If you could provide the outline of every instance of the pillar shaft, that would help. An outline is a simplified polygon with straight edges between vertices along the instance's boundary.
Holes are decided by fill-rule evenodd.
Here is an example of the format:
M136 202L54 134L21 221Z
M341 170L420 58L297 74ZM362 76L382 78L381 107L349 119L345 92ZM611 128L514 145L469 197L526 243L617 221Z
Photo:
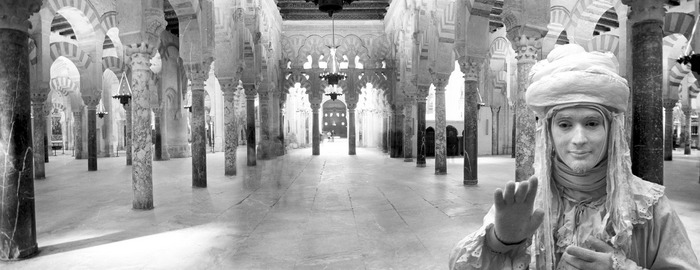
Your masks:
M662 74L663 20L645 20L632 24L632 65L633 69L632 76L632 97L633 117L631 145L632 170L635 175L645 180L659 184L663 184L663 146L662 95L661 88L662 78L657 74Z
M76 108L80 111L74 111L74 134L75 138L74 141L74 145L75 159L84 159L83 152L83 126L82 122L83 114L82 109L83 111L82 105L80 108Z
M236 119L235 96L235 92L237 88L237 84L233 84L233 80L229 82L221 83L224 97L224 140L225 162L224 161L225 169L225 175L237 175L236 160L236 154L238 143L238 136Z
M517 90L518 92L515 111L515 122L516 130L515 139L516 177L516 181L524 181L534 174L534 167L535 131L536 119L533 113L527 107L525 100L525 94L528 84L528 75L535 61L519 61L517 65L518 69L518 83Z
M668 161L672 160L673 144L673 110L677 101L678 100L664 100L663 106L665 111L664 124L664 156L663 154L664 160Z
M16 260L30 256L37 252L33 172L34 155L32 145L30 88L30 77L28 51L28 38L26 26L22 30L7 28L6 24L14 17L5 18L7 10L0 10L0 67L0 135L3 139L0 149L0 164L2 164L2 188L0 192L0 260ZM13 5L25 6L24 2L18 2ZM23 17L25 23L29 15ZM2 7L8 5L5 0Z
M311 103L312 111L312 132L313 136L312 137L312 155L320 155L320 135L321 137L319 126L319 114L320 104L313 103L312 105Z
M201 80L197 82L193 81L192 86L192 120L191 124L192 130L192 186L202 188L207 187L206 160L206 126L204 102L204 81Z
M499 118L500 107L493 107L491 108L492 114L492 155L499 155L500 153L500 138L499 134L500 128L500 116Z
M511 154L511 158L516 158L516 129L517 131L516 124L517 120L516 117L514 110L513 109L515 108L511 108L512 115L511 119L511 136L510 140Z
M256 120L255 111L255 98L257 94L256 89L252 86L245 86L246 102L246 131L247 139L246 143L247 147L247 166L256 166L256 162L257 158L256 153L256 139L255 118Z
M155 138L153 138L155 142L154 147L154 160L159 161L164 160L163 156L163 152L164 148L163 149L162 130L162 123L161 110L157 108L153 108L154 120L155 121L154 126L154 134Z
M464 143L463 180L463 184L468 185L474 185L478 183L478 169L477 165L478 143L478 118L479 112L478 81L473 78L469 78L465 81L464 108L464 130L465 130L463 139Z
M414 134L413 129L413 110L414 98L412 97L408 97L409 102L404 106L404 110L403 133L404 134L403 141L403 150L404 162L413 162L413 144L412 138Z
M270 100L273 96L271 92L262 89L258 92L259 102L259 109L260 133L260 139L257 156L258 159L265 160L270 159L275 157L274 152L274 145L275 139L273 133L273 112L272 103Z
M416 163L417 167L426 167L426 143L425 139L426 123L426 96L419 96L416 101L417 107L417 126L416 130L417 144L417 156Z
M45 178L45 150L46 121L46 117L44 117L44 101L32 101L31 104L33 120L33 128L32 133L33 137L34 171L34 179L36 180Z
M88 171L97 171L97 143L96 120L96 105L91 104L87 106L87 126L88 130L87 134L88 138Z
M390 157L395 158L399 158L403 157L403 133L404 117L403 106L396 106L394 117L392 123L392 130L393 128L392 136L392 140Z
M684 149L684 155L690 155L691 153L691 140L690 136L691 122L691 114L690 110L684 110L684 115L685 115L682 127L681 135L681 139L682 145Z
M436 123L435 134L435 174L440 175L447 173L446 156L446 122L445 99L445 87L447 83L447 76L443 76L446 78L438 79L440 82L435 83L436 87L435 92L435 118Z
M356 122L355 118L356 116L356 104L348 104L348 142L349 152L348 150L349 155L356 155Z
M126 121L125 147L125 151L126 165L132 165L132 128L133 130L132 123L132 107L131 103L134 101L130 101L130 102L125 105L124 105Z
M388 143L389 139L388 138L388 132L389 134L388 125L388 118L387 116L383 116L382 121L382 147L382 152L384 153L388 153L388 148L389 150Z
M132 120L132 130L131 134L127 131L127 135L131 136L132 162L132 182L134 194L133 205L134 209L148 210L153 208L152 158L151 114L150 103L150 96L149 91L155 89L149 89L149 81L152 75L152 71L150 70L151 48L146 45L130 45L126 52L130 54L131 59L132 81L131 79L132 98L130 102L132 114L130 119Z

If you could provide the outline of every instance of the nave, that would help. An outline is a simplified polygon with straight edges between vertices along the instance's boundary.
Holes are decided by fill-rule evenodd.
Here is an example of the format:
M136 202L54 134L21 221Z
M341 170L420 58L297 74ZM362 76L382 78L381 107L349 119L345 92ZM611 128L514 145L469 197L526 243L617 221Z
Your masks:
M191 188L190 159L175 159L153 163L155 207L150 211L130 209L132 197L131 168L123 166L123 157L101 158L101 170L92 172L80 170L85 164L67 154L55 156L46 164L52 181L35 181L38 255L31 260L0 262L1 269L445 269L449 251L458 240L481 225L481 219L492 203L492 191L514 177L514 160L507 156L479 157L480 182L475 186L464 186L459 174L435 175L430 160L427 168L417 168L413 163L389 158L378 149L358 148L357 156L347 156L347 142L336 138L334 142L324 141L320 146L325 155L311 156L308 149L290 150L287 155L271 160L261 160L256 167L241 166L238 175L227 177L215 172L223 171L224 157L222 152L207 154L207 169L211 172L207 188ZM665 162L665 185L667 193L688 231L696 254L700 257L700 204L698 178L698 150L689 156L675 150L673 162ZM459 157L448 160L448 170L460 171L463 161ZM238 149L238 158L245 158L245 149Z

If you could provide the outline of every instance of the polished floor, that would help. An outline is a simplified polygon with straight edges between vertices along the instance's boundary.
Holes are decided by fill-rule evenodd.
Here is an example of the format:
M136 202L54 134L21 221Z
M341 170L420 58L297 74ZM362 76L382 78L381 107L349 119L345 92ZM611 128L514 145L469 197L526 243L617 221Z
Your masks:
M269 161L259 161L256 167L239 166L238 176L223 176L223 153L208 154L208 189L191 188L191 159L181 159L153 162L155 209L148 211L132 210L131 168L124 165L124 157L99 158L99 171L87 173L87 160L75 160L68 155L51 156L47 168L47 180L35 181L37 230L40 252L36 257L16 262L0 262L0 269L446 269L448 253L454 243L479 226L483 215L491 204L493 190L514 177L514 160L505 156L479 157L479 186L469 187L462 186L461 159L448 159L448 175L434 176L433 160L428 160L428 168L418 168L402 159L391 159L379 150L358 148L356 156L348 156L346 140L322 143L321 156L311 156L311 149L290 150L288 155ZM700 191L699 176L700 151L688 156L674 152L674 160L665 163L667 193L689 232L696 254L700 255ZM239 164L245 164L245 149L241 146L238 153Z

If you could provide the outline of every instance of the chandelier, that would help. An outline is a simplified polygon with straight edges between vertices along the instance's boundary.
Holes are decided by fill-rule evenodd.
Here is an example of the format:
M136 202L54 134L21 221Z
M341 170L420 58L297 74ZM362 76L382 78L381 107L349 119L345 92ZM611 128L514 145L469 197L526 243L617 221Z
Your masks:
M97 107L96 115L100 118L102 119L104 116L108 115L108 113L105 108L102 102L102 100L101 99Z
M331 18L333 14L334 13L338 13L336 12L342 11L343 5L344 4L350 4L355 0L304 0L307 2L312 2L318 6L320 11L328 13Z
M330 54L330 62L329 60L330 68L330 72L324 72L319 75L319 78L327 81L328 85L333 86L337 85L339 81L344 79L347 77L345 73L339 72L339 66L336 59L336 49L339 47L335 45L334 40L334 21L332 18L332 46L329 46Z
M117 94L112 96L114 99L118 99L122 105L126 106L131 98L131 94L130 85L128 79L128 77L126 77L126 72L123 72L119 84L120 84L119 91Z

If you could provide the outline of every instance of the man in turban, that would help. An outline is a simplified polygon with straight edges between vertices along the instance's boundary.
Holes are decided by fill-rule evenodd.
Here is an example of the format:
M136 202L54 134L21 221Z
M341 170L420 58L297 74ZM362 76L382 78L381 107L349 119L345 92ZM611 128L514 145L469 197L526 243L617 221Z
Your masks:
M700 269L683 225L664 194L664 187L641 179L632 174L628 147L624 137L624 113L627 108L629 89L626 80L618 75L618 62L611 53L587 52L579 45L570 44L556 47L546 59L533 66L530 76L531 83L526 92L526 104L538 117L535 156L535 175L527 181L518 183L508 182L504 190L498 189L494 195L494 205L484 218L484 225L458 243L450 255L450 269L459 269Z

